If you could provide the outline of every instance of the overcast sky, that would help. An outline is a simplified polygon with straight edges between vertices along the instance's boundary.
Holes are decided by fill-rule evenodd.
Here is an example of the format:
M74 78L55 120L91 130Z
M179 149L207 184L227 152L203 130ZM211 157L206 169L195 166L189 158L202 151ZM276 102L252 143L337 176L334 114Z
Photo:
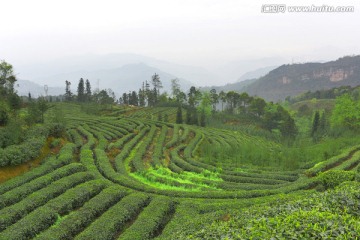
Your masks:
M134 53L182 64L209 67L236 60L250 58L282 57L301 61L316 60L326 60L350 54L360 54L360 1L289 1L251 0L247 1L233 0L106 0L0 0L1 13L0 18L0 59L4 59L14 65L48 60L65 56L88 54L127 53ZM261 13L261 6L268 3L284 3L288 5L310 5L355 6L355 12L351 13Z

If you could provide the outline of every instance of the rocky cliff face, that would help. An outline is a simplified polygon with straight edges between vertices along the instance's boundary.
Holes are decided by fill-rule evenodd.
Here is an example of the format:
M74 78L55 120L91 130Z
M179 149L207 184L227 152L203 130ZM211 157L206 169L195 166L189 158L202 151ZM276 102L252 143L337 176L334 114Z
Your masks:
M250 94L259 96L272 101L284 100L288 96L293 96L309 90L313 91L315 90L328 89L345 85L352 86L360 85L360 56L343 57L335 61L323 63L311 63L299 64L283 65L261 78L241 90L242 91L246 91Z

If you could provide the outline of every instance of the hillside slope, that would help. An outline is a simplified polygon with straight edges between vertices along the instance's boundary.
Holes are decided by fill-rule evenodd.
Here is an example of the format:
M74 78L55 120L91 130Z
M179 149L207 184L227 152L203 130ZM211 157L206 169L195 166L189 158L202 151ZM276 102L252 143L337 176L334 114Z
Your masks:
M247 92L252 95L256 95L264 98L268 100L276 101L285 99L288 96L292 96L311 90L329 89L335 87L348 85L351 86L355 86L360 84L360 56L352 56L350 57L344 57L334 61L323 63L309 63L299 64L283 65L273 70L253 83L239 90Z

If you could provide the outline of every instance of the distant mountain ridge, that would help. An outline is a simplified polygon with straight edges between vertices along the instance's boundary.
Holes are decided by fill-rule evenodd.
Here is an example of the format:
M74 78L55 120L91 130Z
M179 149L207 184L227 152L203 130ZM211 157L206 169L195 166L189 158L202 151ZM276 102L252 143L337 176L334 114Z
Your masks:
M18 66L17 69L19 72L19 77L23 79L27 79L37 83L48 84L54 86L63 86L62 82L67 79L62 79L60 84L58 80L53 78L54 76L67 75L74 73L79 73L78 78L80 78L83 72L85 74L97 72L111 71L115 69L121 68L127 65L139 64L143 64L178 78L180 79L184 79L197 85L200 85L207 82L207 81L217 79L214 75L203 68L176 64L141 55L126 53L119 54L109 54L103 55L89 54L85 55L64 57L59 59L50 60L43 63L31 63L22 66ZM88 80L95 81L98 79L102 80L103 76L99 75L91 75L95 78ZM149 79L152 76L143 76L143 80Z
M151 84L151 77L154 73L158 74L162 82L163 88L161 92L167 91L169 93L171 89L171 79L177 78L177 77L161 70L150 66L144 63L139 63L135 64L128 64L118 68L89 71L79 71L64 73L46 77L49 83L49 90L48 95L55 95L64 94L65 90L65 79L71 82L71 91L76 94L78 82L79 82L80 78L89 79L93 92L96 88L103 89L111 88L119 98L122 93L132 91L138 91L142 86L142 82L148 81ZM44 95L44 87L38 84L28 81L22 81L17 83L20 85L16 88L20 95L28 95L29 91L34 96ZM179 78L180 84L184 91L189 89L192 84L186 80ZM54 86L59 86L63 85L64 87L51 87Z
M276 101L283 100L288 96L294 96L306 91L312 90L311 91L348 85L351 86L355 86L360 84L360 56L347 56L334 61L322 63L309 63L299 64L283 65L273 70L253 83L242 89L252 95L257 95L266 99Z
M241 82L235 83L230 86L234 91L247 92L251 95L255 95L263 98L269 101L276 101L283 100L288 96L294 96L307 91L314 91L324 89L328 89L341 86L355 86L360 84L360 55L356 56L348 56L337 59L338 60L322 63L314 63L292 64L283 65L271 71L264 76L252 81L248 84ZM228 84L220 88L229 88Z

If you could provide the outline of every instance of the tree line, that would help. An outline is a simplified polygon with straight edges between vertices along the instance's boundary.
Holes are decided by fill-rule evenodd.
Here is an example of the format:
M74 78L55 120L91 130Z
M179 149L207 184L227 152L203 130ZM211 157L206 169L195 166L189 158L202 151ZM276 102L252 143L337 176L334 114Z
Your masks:
M119 100L121 104L144 107L167 106L177 107L176 122L196 125L205 126L212 115L216 113L220 113L234 115L248 115L261 121L264 128L270 131L279 130L282 135L286 137L293 137L297 134L297 130L294 119L286 109L279 104L271 102L266 102L263 98L250 96L246 92L240 93L233 91L226 92L222 91L218 93L214 88L208 92L202 90L192 85L187 92L182 91L179 79L175 79L171 80L171 91L169 95L167 92L160 92L162 85L159 75L155 73L151 78L150 82L144 81L138 91L130 91L127 93L123 93ZM183 117L183 109L186 111L184 119Z
M308 91L304 93L297 96L292 97L288 96L285 100L291 103L294 103L306 100L317 99L335 99L340 96L347 94L351 95L354 99L360 99L360 86L350 87L352 86L339 86L341 87L337 87L329 89L325 89L313 91Z

